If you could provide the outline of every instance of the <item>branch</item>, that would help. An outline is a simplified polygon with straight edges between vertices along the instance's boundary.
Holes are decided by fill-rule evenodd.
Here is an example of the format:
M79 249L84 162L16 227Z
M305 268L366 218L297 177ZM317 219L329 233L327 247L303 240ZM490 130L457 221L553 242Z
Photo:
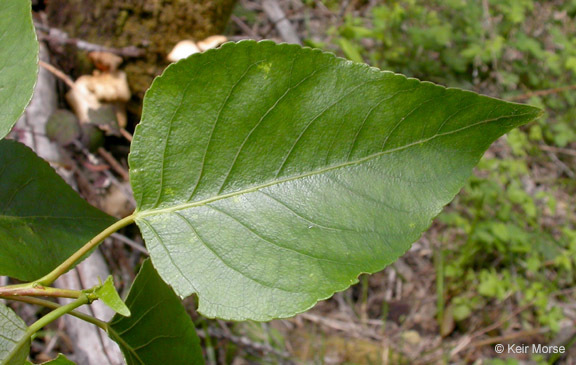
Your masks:
M56 43L62 45L72 45L80 49L90 52L94 51L103 52L107 52L130 58L138 58L144 56L145 52L143 49L133 46L118 48L108 47L92 43L76 38L72 38L65 32L59 29L48 27L38 23L34 23L36 29L47 34L39 34L39 39L47 41L51 43Z
M571 90L576 89L576 84L562 87L540 90L529 92L525 94L514 96L509 99L511 101L515 101L528 99L533 96L544 96L552 94L560 93L562 92Z
M73 89L76 87L73 80L67 75L52 65L48 63L41 60L39 60L39 65L47 70L63 81L65 83L71 88Z

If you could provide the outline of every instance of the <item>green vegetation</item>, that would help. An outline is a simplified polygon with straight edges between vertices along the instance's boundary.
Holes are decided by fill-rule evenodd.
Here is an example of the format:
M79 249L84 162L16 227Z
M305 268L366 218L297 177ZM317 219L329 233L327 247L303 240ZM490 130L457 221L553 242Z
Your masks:
M423 77L452 86L469 88L514 100L525 100L546 110L545 117L530 125L513 131L483 159L459 196L440 217L441 247L444 259L445 289L440 304L445 302L460 329L465 332L472 315L496 303L507 304L522 310L521 321L528 327L548 326L553 333L559 329L563 316L560 303L572 300L569 291L576 283L576 219L574 212L576 189L572 156L561 149L576 143L576 49L574 17L576 13L576 1L558 1L540 2L531 0L443 1L397 0L370 8L354 9L346 13L343 23L331 29L332 42L322 44L352 59L419 78ZM510 314L505 312L485 319L487 325ZM444 309L439 307L439 315L444 316Z
M438 1L396 0L372 8L368 13L368 18L354 16L351 12L346 14L344 24L331 30L334 41L332 46L324 43L320 45L340 51L350 59L419 78L423 78L451 86L477 89L506 98L514 98L534 90L570 87L576 83L576 40L568 35L576 33L576 26L572 19L576 13L576 1L559 1L541 2L530 0L505 1L501 0L475 1L456 0ZM576 141L574 122L576 99L571 89L546 95L535 94L528 98L531 104L545 108L549 118L542 118L538 124L529 127L531 136L560 147Z

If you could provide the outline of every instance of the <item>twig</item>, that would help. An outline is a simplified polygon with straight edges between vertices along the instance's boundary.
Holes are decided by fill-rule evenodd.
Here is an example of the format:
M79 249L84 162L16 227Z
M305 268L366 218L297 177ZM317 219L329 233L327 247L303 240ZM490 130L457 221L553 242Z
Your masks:
M238 17L234 15L231 15L231 20L245 33L250 36L250 38L254 39L258 39L260 38L243 20Z
M559 93L566 91L572 90L576 89L576 84L572 85L561 87L549 89L539 90L520 95L514 96L508 100L515 101L527 99L533 96L542 96Z
M564 290L559 290L550 294L550 296L555 296L566 295L574 293L576 291L576 287L571 287L573 288L562 289Z
M348 322L332 319L321 317L311 313L303 313L298 316L309 321L315 323L325 326L329 328L344 332L348 335L358 338L367 337L380 341L383 341L383 336L375 331L369 327L368 328L358 325L353 322Z
M531 307L532 306L534 301L531 301L525 305L518 308L510 314L501 320L481 330L476 332L471 335L474 339L474 337L478 337L489 332L494 330L500 327L525 310Z
M467 346L469 345L472 340L472 336L468 335L465 335L463 339L459 341L457 345L454 347L450 353L450 358L454 357L456 355L460 352Z
M575 179L576 179L576 174L563 162L553 153L551 152L547 152L547 154L553 162L557 164L559 168L567 174L570 178Z
M133 136L124 128L120 128L120 132L121 134L127 141L132 142Z
M264 11L270 19L277 29L281 36L284 41L288 43L301 44L301 41L294 28L290 22L281 8L275 0L264 0L262 3L262 7Z
M128 173L120 163L108 152L103 148L99 146L98 151L98 152L123 179L125 181L129 181L129 175Z
M288 359L291 357L290 354L285 351L278 350L267 344L255 342L244 336L237 336L226 333L220 329L210 327L207 332L209 336L226 339L238 345L251 348L258 351L262 353L272 353L283 358ZM198 331L199 337L205 338L206 336L205 331Z
M72 38L65 32L59 29L48 27L38 23L34 23L36 29L48 34L39 34L39 39L64 45L68 44L73 45L80 49L91 52L96 51L113 53L125 57L137 58L144 56L145 52L143 49L133 46L118 48L108 47L92 43L76 38Z
M132 206L135 207L136 205L133 195L128 185L121 183L112 172L108 171L109 166L103 165L104 169L101 170L111 182L119 188L125 195ZM94 155L85 148L80 142L76 140L73 144L87 157L87 161L83 163L85 166L90 165L90 169L97 172L101 165L102 161L98 157ZM84 178L85 182L84 186L91 187L91 184ZM78 174L78 178L82 176L81 174ZM129 175L127 172L124 173Z
M148 251L140 244L139 245L136 241L132 240L125 236L118 233L113 233L110 237L117 239L117 240L122 242L147 256L149 255Z
M78 299L83 292L76 290L55 288L47 286L38 285L31 283L24 284L17 284L0 287L0 298L9 299L13 297L30 296L58 297Z
M507 335L489 338L481 341L476 342L471 345L473 347L481 347L487 345L498 343L506 342L514 339L526 337L544 333L550 330L547 328L538 328L540 329L535 329L517 332Z
M59 70L55 67L50 64L45 62L41 60L39 60L39 65L47 70L59 78L65 83L72 89L76 87L73 80L67 75L63 72Z
M502 326L503 325L514 317L516 316L533 305L533 300L531 302L525 305L518 308L510 314L501 320L483 329L466 336L454 347L450 353L450 356L453 357L460 352L471 343L474 338L479 337Z
M561 148L542 144L538 146L541 149L548 152L558 153L572 156L576 156L576 150L565 148Z
M454 356L460 352L466 347L471 347L475 348L493 344L503 343L515 339L530 336L547 332L550 329L546 328L542 328L538 329L535 329L517 332L511 334L495 337L490 338L472 343L473 338L475 334L470 335L466 335L450 353L450 358L454 357ZM443 355L433 358L431 363L437 363L441 359Z

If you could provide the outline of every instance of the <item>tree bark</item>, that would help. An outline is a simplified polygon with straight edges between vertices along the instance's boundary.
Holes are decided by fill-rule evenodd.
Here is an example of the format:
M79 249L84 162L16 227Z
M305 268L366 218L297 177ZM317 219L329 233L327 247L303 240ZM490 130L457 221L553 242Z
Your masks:
M120 47L135 46L145 48L146 54L143 59L127 60L124 67L127 72L131 88L137 97L141 98L155 76L159 74L167 64L166 56L177 42L184 39L201 40L210 35L221 34L225 27L237 0L99 0L95 1L77 0L45 0L49 25L67 32L72 37L111 47Z

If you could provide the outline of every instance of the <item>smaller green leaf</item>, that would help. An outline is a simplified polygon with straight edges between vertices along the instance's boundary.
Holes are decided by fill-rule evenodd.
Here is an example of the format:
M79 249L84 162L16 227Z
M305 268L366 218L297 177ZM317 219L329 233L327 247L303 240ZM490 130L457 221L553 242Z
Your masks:
M364 61L360 53L353 43L352 43L348 40L346 38L342 38L338 41L343 51L347 58L355 62L363 63Z
M112 275L108 277L102 286L98 287L95 291L95 293L98 297L102 301L117 313L123 316L128 317L131 315L130 311L124 302L123 302L115 288Z
M24 363L28 355L30 348L30 340L25 338L26 336L27 327L23 320L11 309L0 303L0 364L5 365L20 365Z
M0 144L0 274L26 281L36 280L50 272L97 234L114 223L115 219L93 207L84 200L69 186L64 182L48 164L27 147L14 141L2 140Z
M128 365L135 364L141 365L146 364L154 365L159 364L204 364L201 349L194 325L187 313L180 300L169 286L165 284L156 271L149 260L146 260L136 278L125 301L131 312L131 317L126 317L115 315L110 322L108 333L111 339L118 343L126 359Z
M47 362L42 363L42 365L75 365L77 364L73 362L66 358L66 356L60 353L57 358L51 360Z

